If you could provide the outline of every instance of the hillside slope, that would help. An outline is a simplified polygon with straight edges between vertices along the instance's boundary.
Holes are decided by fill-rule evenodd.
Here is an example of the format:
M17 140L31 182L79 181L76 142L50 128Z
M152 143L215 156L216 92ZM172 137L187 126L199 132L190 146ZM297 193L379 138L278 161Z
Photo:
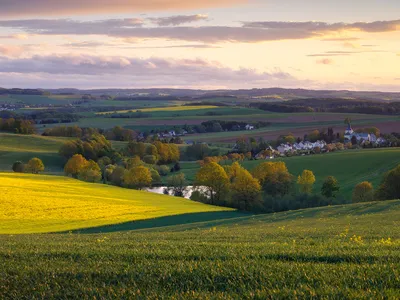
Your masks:
M0 298L12 299L22 298L69 298L180 299L393 299L400 299L400 233L399 229L400 211L400 201L387 201L311 209L266 215L251 216L152 229L95 234L0 235Z
M229 209L210 206L184 199L119 188L106 185L85 183L65 177L4 173L0 173L0 234L34 233L64 231L145 219L191 213L222 211L229 211Z

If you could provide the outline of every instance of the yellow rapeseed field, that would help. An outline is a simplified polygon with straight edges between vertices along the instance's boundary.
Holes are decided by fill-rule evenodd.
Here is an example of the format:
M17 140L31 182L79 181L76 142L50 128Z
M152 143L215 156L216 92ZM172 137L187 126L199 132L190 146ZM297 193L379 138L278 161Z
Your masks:
M136 220L146 219L179 214L212 211L222 211L227 209L206 205L181 198L172 197L137 191L104 185L87 183L65 177L9 173L0 173L0 234L41 233L63 231L119 223Z
M217 106L207 105L201 105L199 106L181 106L161 107L152 108L136 109L113 111L104 112L96 113L99 115L111 113L126 113L131 111L135 111L134 112L138 110L142 112L151 112L166 111L170 112L177 111L185 111L196 110L209 109L213 109L218 108Z

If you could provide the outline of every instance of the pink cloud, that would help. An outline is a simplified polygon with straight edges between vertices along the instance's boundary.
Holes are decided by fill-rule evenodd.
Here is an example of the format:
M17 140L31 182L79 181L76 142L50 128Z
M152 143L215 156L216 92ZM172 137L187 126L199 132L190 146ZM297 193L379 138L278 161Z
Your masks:
M27 4L27 0L0 0L0 16L6 17L45 16L51 16L64 15L68 16L75 15L91 14L132 13L155 11L187 10L214 7L229 6L241 3L246 3L248 0L159 0L79 0L29 0Z
M333 59L325 58L323 59L317 60L316 62L317 64L330 65L334 64L334 60Z

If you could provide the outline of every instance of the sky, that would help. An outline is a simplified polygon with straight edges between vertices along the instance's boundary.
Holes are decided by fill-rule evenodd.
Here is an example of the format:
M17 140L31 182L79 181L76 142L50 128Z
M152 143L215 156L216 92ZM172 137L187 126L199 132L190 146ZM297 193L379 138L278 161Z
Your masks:
M400 1L396 0L220 0L65 0L0 0L0 86L8 88L16 87L23 88L169 88L230 89L279 87L288 88L365 90L400 92Z

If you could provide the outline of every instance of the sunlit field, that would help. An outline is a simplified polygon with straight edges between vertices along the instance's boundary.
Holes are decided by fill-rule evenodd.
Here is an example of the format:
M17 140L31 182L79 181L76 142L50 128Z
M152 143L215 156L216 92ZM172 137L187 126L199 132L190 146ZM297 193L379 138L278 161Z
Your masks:
M207 105L200 105L198 106L175 106L165 107L145 108L139 110L142 112L149 112L166 111L164 112L185 111L196 110L209 109L218 108L217 106ZM104 112L98 113L98 115L102 115L110 113L125 113L130 112L135 110L129 109L131 110L124 110L114 111Z
M265 215L251 216L173 226L157 229L91 234L61 234L0 236L0 298L18 299L25 298L66 298L185 299L308 299L316 298L333 299L398 299L400 295L400 200L341 206L337 206Z
M159 217L189 213L217 211L228 211L229 209L210 206L184 199L119 188L106 185L85 183L65 177L4 173L0 173L0 234L36 233L61 231L98 226Z

